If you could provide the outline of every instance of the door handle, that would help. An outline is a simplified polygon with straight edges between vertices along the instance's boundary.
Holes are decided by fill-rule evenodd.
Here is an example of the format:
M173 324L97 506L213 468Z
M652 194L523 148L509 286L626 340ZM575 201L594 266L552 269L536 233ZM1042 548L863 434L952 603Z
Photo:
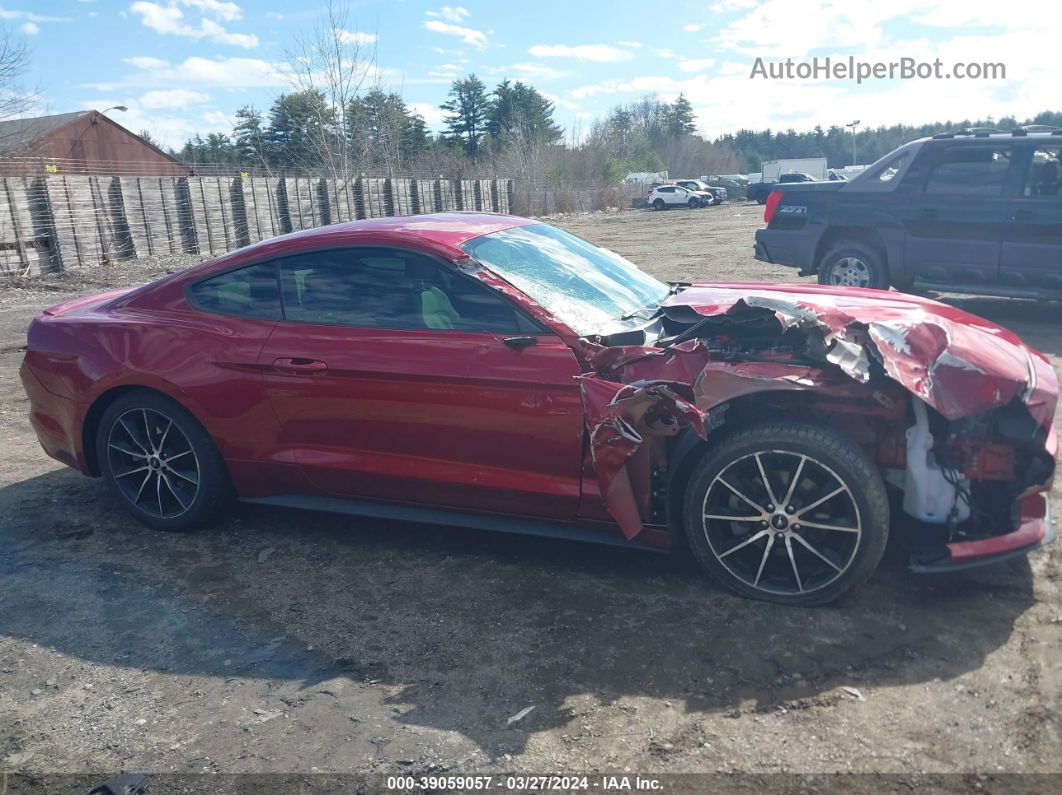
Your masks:
M288 374L312 374L327 371L328 367L327 363L313 359L298 357L292 358L278 358L273 361L273 368L277 371Z
M538 338L534 336L513 336L503 338L503 342L507 347L518 350L527 347L532 346L537 344Z
M1015 221L1028 220L1034 218L1036 214L1034 210L1030 209L1020 209L1014 213L1013 220Z

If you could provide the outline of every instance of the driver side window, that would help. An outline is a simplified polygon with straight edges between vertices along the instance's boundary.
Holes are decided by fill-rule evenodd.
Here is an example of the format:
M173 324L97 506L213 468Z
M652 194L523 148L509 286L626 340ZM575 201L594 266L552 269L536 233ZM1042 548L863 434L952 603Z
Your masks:
M1062 199L1062 152L1062 147L1038 147L1034 152L1026 177L1025 184L1023 188L1023 196Z
M487 287L423 254L406 250L383 248L348 248L297 255L280 260L280 277L285 319L296 322L364 328L509 333L539 333L540 329L512 304Z

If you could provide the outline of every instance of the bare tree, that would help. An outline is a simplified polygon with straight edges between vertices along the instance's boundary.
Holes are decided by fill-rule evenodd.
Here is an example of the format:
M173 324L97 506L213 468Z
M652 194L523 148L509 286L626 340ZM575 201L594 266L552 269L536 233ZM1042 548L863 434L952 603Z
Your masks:
M30 59L30 52L23 39L13 37L8 30L0 30L0 120L6 120L20 115L32 108L38 97L36 90L27 90L22 81L29 67Z
M321 166L334 177L349 177L361 162L364 153L355 151L355 136L351 135L349 112L351 103L359 94L374 71L376 57L375 36L361 34L352 23L346 0L328 0L320 19L309 33L298 35L287 53L288 78L293 88L299 92L316 93L324 98L324 102L315 103L316 122L311 133L311 144Z

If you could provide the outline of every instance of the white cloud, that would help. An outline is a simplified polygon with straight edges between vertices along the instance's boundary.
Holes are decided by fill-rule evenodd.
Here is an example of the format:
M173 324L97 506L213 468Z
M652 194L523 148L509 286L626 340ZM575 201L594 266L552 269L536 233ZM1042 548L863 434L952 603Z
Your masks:
M529 63L515 63L501 66L486 67L485 72L492 74L503 75L511 77L545 80L551 80L565 77L570 73L539 64Z
M283 13L271 11L267 11L265 16L270 19L277 20L281 20L285 19L285 15Z
M149 70L154 69L162 69L169 65L169 61L151 56L136 56L125 59L125 62L139 69Z
M415 113L421 116L429 127L433 129L441 129L445 118L445 112L436 105L425 103L408 103L408 107Z
M432 17L440 18L455 24L461 23L463 19L469 15L468 10L460 6L455 7L447 6L443 6L437 11L429 11L425 12L427 16Z
M64 22L68 22L72 20L67 17L46 16L27 11L15 9L11 10L0 8L0 20L18 20L20 19L35 23Z
M534 45L529 49L529 53L537 57L568 57L582 60L600 62L614 62L632 59L633 55L629 50L621 49L610 45L599 44L595 45Z
M687 24L683 26L683 32L697 32L701 30L705 27L705 23L697 23L695 24Z
M210 100L210 96L204 93L182 88L160 89L149 91L142 95L136 103L141 107L149 109L174 108L186 108L192 105L200 105Z
M138 71L126 76L119 85L130 86L152 86L167 84L182 87L193 85L199 88L230 88L234 89L287 87L290 83L285 65L261 59L237 57L231 58L209 58L192 56L176 64L153 56L135 56L124 60ZM116 84L95 84L97 90L112 90Z
M580 106L576 103L559 96L541 91L543 97L544 97L555 105L563 108L567 110L577 110Z
M707 58L703 59L685 59L680 61L678 65L681 70L687 72L700 72L705 70L712 66L716 63L716 59L712 58Z
M482 50L487 47L488 42L485 32L466 27L441 21L437 19L430 19L423 22L424 28L434 32L460 37L463 42Z
M163 35L173 35L196 39L206 39L215 43L232 45L247 48L258 47L258 38L255 34L230 32L217 21L227 22L236 21L242 17L242 10L235 3L218 0L169 0L165 3L139 0L131 5L129 9L147 27ZM181 6L193 9L202 14L197 24L190 23L186 18Z
M343 43L357 45L368 45L376 43L378 39L378 35L357 31L337 30L336 31L338 37Z
M187 6L195 8L204 13L210 13L217 18L223 21L235 21L242 18L242 11L239 5L234 2L229 2L225 0L179 0L177 1Z
M40 31L38 24L34 22L29 21L22 24L19 28L21 32L27 35L37 35Z

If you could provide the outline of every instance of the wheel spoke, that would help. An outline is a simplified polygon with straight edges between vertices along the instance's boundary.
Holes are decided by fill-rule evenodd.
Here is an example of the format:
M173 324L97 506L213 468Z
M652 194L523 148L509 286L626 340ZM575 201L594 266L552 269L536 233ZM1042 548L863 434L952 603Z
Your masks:
M801 528L810 528L859 534L860 530L858 527L851 527L805 521L801 520L800 525Z
M790 535L785 536L785 545L797 585L798 591L802 593L804 589L803 586L795 559Z
M161 453L163 449L165 442L170 430L173 425L172 419L168 419L168 424L157 446L157 450Z
M149 455L148 451L132 431L126 423L124 417L119 419L119 423L133 442L142 452L145 456Z
M168 470L170 473L196 486L200 485L199 484L198 478L194 478L187 475L174 468L170 467Z
M757 522L762 521L762 516L735 516L720 514L705 514L703 518L711 520L719 520L739 522Z
M765 508L748 497L731 484L724 478L721 476L716 479L747 503L758 510L763 515L767 514Z
M161 481L162 483L161 473L156 473L156 484L157 498L160 518L164 516L164 512L162 503L161 488Z
M117 478L123 478L128 476L145 470L150 471L150 466L142 466L122 473L116 473L115 476Z
M162 459L162 462L167 464L184 456L191 454L193 450L188 450L166 458Z
M769 556L774 544L775 536L773 533L768 533L768 541L765 547L755 579L753 583L753 587L757 587L762 575Z
M842 571L842 568L838 566L832 561L817 550L805 539L799 535L795 534L792 537L808 551L830 566L838 572Z
M146 475L137 492L133 500L134 505L138 503L143 492L145 488L150 480L152 476L151 470Z
M143 459L149 457L144 453L136 452L128 449L118 444L112 442L108 444L109 448L115 449L124 454L134 458Z
M788 506L795 492L796 486L800 479L804 465L807 460L806 456L801 455L797 467L788 487L787 492L782 501L782 506Z
M756 453L754 456L762 481L771 504L778 508L779 502L775 496L774 492L763 466L760 453Z
M724 552L718 555L719 560L720 559L724 558L741 549L770 534L770 530L762 530Z
M190 503L191 502L186 502L174 488L169 479L165 473L160 473L162 479L165 483L168 489L183 509L187 509Z
M152 440L151 426L146 409L141 409L142 422L143 422L145 437L147 443L151 448L151 453L157 453L157 448Z
M808 505L802 508L793 515L796 517L802 517L805 513L821 505L841 493L847 491L847 488L842 484L838 488ZM809 524L807 523L802 521L802 524Z

